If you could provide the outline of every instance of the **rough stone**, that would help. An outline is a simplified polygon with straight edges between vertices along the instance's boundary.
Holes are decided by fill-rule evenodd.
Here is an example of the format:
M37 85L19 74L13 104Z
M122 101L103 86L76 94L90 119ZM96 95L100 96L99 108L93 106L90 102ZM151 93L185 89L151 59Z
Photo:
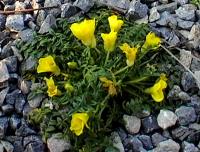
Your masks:
M175 112L178 117L179 124L184 125L188 125L190 123L195 121L197 116L196 115L194 108L192 107L181 106L180 108L176 109L176 110Z
M94 6L94 0L77 0L72 4L75 6L81 9L82 11L87 12Z
M190 101L191 98L190 97L186 92L181 91L179 94L179 98L183 101Z
M175 125L178 118L177 117L172 111L166 110L160 110L160 112L157 118L158 125L163 129L165 130L166 129L170 127Z
M134 116L132 116L124 115L123 118L125 125L126 130L131 134L134 134L139 132L141 125L141 120L138 118Z
M51 14L49 14L46 18L42 24L40 28L39 33L42 34L49 32L49 30L56 27L57 25L56 26L56 21L55 17Z
M196 130L196 131L200 130L200 124L196 123L191 123L193 124L189 124L189 129Z
M18 82L18 87L22 92L22 93L26 95L27 94L30 92L31 83L32 82L21 79L19 79Z
M19 127L21 128L16 129L15 134L15 135L25 137L30 135L34 135L37 133L35 131L30 128L25 124L23 124Z
M196 10L196 15L198 20L200 21L200 10Z
M196 95L193 95L191 98L191 102L187 104L190 106L194 107L196 113L199 114L200 114L200 97Z
M55 133L52 137L47 140L47 145L50 151L51 152L61 152L70 150L71 146L70 142L63 139L60 139Z
M113 143L113 147L114 147L120 151L118 152L124 152L125 151L121 140L119 134L117 132L113 132L111 135L111 139Z
M24 105L23 114L23 116L25 119L28 118L29 113L34 109L32 108L31 108L28 102Z
M119 135L122 141L123 141L127 138L127 134L124 129L120 128L119 129L118 127L117 132Z
M14 149L13 145L9 142L1 140L1 142L6 151L7 152L14 152Z
M0 142L0 151L3 152L4 152L4 148L2 144Z
M181 19L177 19L178 23L178 27L182 29L188 30L192 29L191 28L194 24L194 22L192 21L185 21Z
M149 133L155 130L159 129L159 128L156 118L153 116L148 116L150 117L145 117L147 118L142 119L142 126L144 130L145 133Z
M134 0L132 1L131 1L129 9L127 14L129 18L135 20L144 18L146 15L147 17L148 7L146 4L143 4L139 1Z
M159 19L160 19L160 14L158 12L156 7L154 7L150 10L149 21L152 22L153 22Z
M161 134L157 133L156 133L151 136L152 140L152 142L155 147L158 146L159 143L163 141L167 140L167 138L162 136Z
M191 133L191 130L190 132L189 128L183 126L179 126L181 127L176 128L171 131L172 135L173 138L176 139L180 140L181 141L185 140Z
M1 31L5 28L6 20L6 16L1 14L0 15L0 31Z
M193 77L189 72L184 72L182 76L181 83L184 90L184 91L188 91L193 88L197 88L197 85L194 78Z
M21 65L21 69L22 73L26 73L25 72L34 70L35 66L36 68L37 63L36 59L35 59L31 56L29 57L28 58L28 59L22 62Z
M192 47L196 49L197 48L199 47L200 41L200 24L197 24L193 25L190 31L189 38L188 36L189 40L193 40L192 45Z
M59 8L54 8L49 10L48 12L49 16L51 14L55 16L56 18L59 14L60 16L61 10L60 8L61 4L61 0L45 0L44 7L57 7ZM42 32L41 34L43 34Z
M38 13L36 20L37 25L40 26L41 26L45 19L47 15L47 14L45 10L40 10Z
M7 104L5 106L4 104L1 108L4 114L11 114L9 113L13 112L14 108L13 105Z
M177 16L181 19L189 21L194 21L195 19L195 10L190 10L186 8L182 7L180 7L176 10L175 11Z
M189 51L182 49L182 51L180 53L180 59L181 63L187 67L188 68L190 68L192 62L191 51Z
M34 33L33 35L34 31L31 29L26 29L19 32L19 37L20 37L22 41L27 42L31 42L32 41L34 37L33 38Z
M61 8L61 17L64 18L69 18L77 13L77 8L71 4L70 3L66 3L62 5Z
M188 3L188 0L176 0L178 4L182 6L183 5Z
M142 142L144 148L147 150L149 150L153 149L153 145L150 137L146 135L141 135L137 138Z
M199 149L197 147L196 148L194 144L189 143L185 141L182 143L182 148L184 152L199 152Z
M126 148L129 149L130 149L135 152L144 152L145 151L146 152L144 148L143 149L143 145L141 141L136 137L130 137L127 139L126 140L124 144L125 146L125 150Z
M0 83L2 83L6 81L10 78L8 70L6 64L4 62L0 62Z
M1 61L4 62L6 65L9 73L13 73L17 72L18 68L18 64L17 57L15 56L12 56L8 57Z
M8 86L7 88L3 89L0 93L0 106L2 106L6 97L7 94L9 90Z
M16 56L19 62L22 62L23 61L23 57L20 53L19 48L18 50L15 46L11 46L12 51L14 55L15 56Z
M174 141L170 139L167 140L162 142L158 144L158 145L155 149L154 148L152 152L179 152L180 148L180 145Z
M26 147L26 148L24 152L44 152L44 147L43 143L33 142L29 143Z
M200 89L200 80L199 82L200 78L200 71L195 71L194 74L196 79L196 83L199 89Z
M158 11L158 12L162 12L167 11L171 13L173 13L177 8L177 2L173 2L171 3L160 5L156 7Z
M179 98L179 94L181 91L180 87L178 85L174 85L173 87L169 92L167 96L167 99L172 100L178 100Z
M8 118L6 117L0 117L0 139L4 138L5 135L8 127Z
M29 100L28 101L29 104L31 108L35 108L39 107L41 103L45 96L42 94L38 94L38 95Z
M18 32L24 29L24 22L23 15L16 14L18 15L8 15L7 18L6 23L6 27L12 31Z
M19 116L17 115L12 115L9 120L9 124L11 128L11 129L15 130L19 128L21 124L21 120Z
M23 95L21 94L19 94L16 99L15 102L15 109L17 113L22 113L23 108L26 102L26 101Z
M168 0L159 0L160 3L164 4L168 4Z
M195 131L189 135L187 139L187 141L196 145L199 143L200 139L200 132L199 131Z
M179 44L180 43L180 39L179 38L176 34L173 34L169 37L168 41L170 45L174 45L175 46Z

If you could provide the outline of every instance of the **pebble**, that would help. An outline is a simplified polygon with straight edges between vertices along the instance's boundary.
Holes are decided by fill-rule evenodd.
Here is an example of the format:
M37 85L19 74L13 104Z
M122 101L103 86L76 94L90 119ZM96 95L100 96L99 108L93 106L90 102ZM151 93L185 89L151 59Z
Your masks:
M60 7L61 5L61 0L45 0L44 5L44 7L57 7L59 8L55 8L48 10L48 14L51 15L52 15L56 17L58 17L60 15L61 11ZM43 34L42 32L41 34Z
M8 127L8 118L6 117L0 117L0 139L4 138L5 135Z
M22 41L26 42L30 42L33 41L34 35L34 31L31 29L26 29L19 32L19 37L20 37Z
M154 22L158 20L159 18L160 20L160 14L158 12L156 7L154 7L150 10L149 21L150 22Z
M158 146L159 143L168 139L164 137L160 134L158 133L156 133L151 136L152 142L155 147Z
M126 148L131 150L135 152L141 152L145 151L146 152L146 151L143 147L143 145L141 141L136 137L131 137L127 138L124 145L125 145L125 150Z
M9 142L1 140L1 144L2 144L6 151L7 152L14 152L14 148L12 144Z
M191 51L188 51L184 49L182 49L182 51L180 53L180 59L181 63L187 67L188 68L190 68L192 62Z
M4 62L0 62L0 83L7 81L10 77L9 74L6 64Z
M188 103L188 105L193 107L194 108L196 113L199 115L200 113L200 97L196 95L194 95L191 97L191 101L192 102Z
M162 12L166 11L171 13L175 11L177 8L177 2L171 2L173 3L163 4L156 7L158 11L158 12Z
M111 139L113 143L113 148L114 146L117 150L118 149L119 152L125 152L121 139L118 133L117 132L113 132L111 135Z
M0 31L2 31L5 27L6 20L6 16L1 14L0 15Z
M143 119L142 120L142 126L144 130L145 133L149 133L158 129L159 129L159 128L156 118L154 116L150 116L148 117L147 117Z
M8 57L2 60L1 62L4 62L6 65L9 73L16 73L18 69L18 61L16 56L11 56L9 57Z
M47 15L47 12L44 10L40 10L38 13L36 20L37 25L40 26L41 26L45 19Z
M180 108L176 109L176 110L175 112L178 117L178 121L180 125L188 125L190 123L194 122L196 120L197 116L193 107L191 107L181 106Z
M70 17L75 15L77 12L77 8L73 5L69 3L66 3L62 5L61 8L61 17L64 18L70 18ZM88 9L86 8L85 8L86 10Z
M29 128L26 124L22 124L19 129L18 127L15 132L15 135L25 137L31 135L35 135L36 133L33 129Z
M180 7L176 10L175 11L176 15L181 19L189 21L194 21L195 19L195 10L189 10L189 9L182 7Z
M141 135L137 138L142 142L144 148L147 150L149 150L153 149L153 145L151 139L148 135Z
M192 29L191 28L194 24L194 22L192 21L186 21L181 19L177 19L178 23L178 27L182 29L188 30Z
M138 118L134 116L132 116L124 115L123 118L123 122L124 120L126 130L131 134L135 134L139 132L140 130L141 124L141 120Z
M185 141L181 144L183 145L181 146L183 150L183 152L199 152L199 149L197 147L196 148L194 144L189 143Z
M22 92L25 96L27 94L30 93L31 82L30 81L22 80L24 79L19 79L18 82L18 87Z
M185 140L191 133L191 130L190 132L189 128L183 126L179 126L181 127L178 127L174 129L171 131L173 139L174 138L175 139L179 139L181 141Z
M94 5L94 1L92 0L77 0L72 4L75 6L79 8L84 12L88 12Z
M21 113L22 113L23 108L26 102L26 101L23 95L21 94L20 94L16 97L15 104L15 108L16 112L20 114Z
M41 103L45 96L43 94L40 94L36 95L36 96L29 100L28 101L29 104L31 108L38 108L41 104Z
M158 125L164 130L170 127L175 125L178 118L177 117L172 111L166 110L160 110L160 112L157 118Z
M196 145L199 143L200 139L200 134L199 130L197 131L195 131L192 133L187 137L187 141Z
M21 124L21 120L19 116L14 114L14 115L11 116L9 120L9 125L11 128L12 129L15 131L15 130L19 128Z
M24 29L24 20L23 15L18 14L16 15L8 15L6 21L6 27L12 31L17 32L18 32Z
M1 89L0 96L0 106L2 106L6 97L7 94L9 90L8 86L7 88L6 88L2 90Z
M171 139L169 139L165 141L159 143L157 147L155 149L154 148L152 152L179 152L180 149L180 145Z
M184 91L190 91L188 90L193 89L197 87L197 85L194 78L193 77L189 72L184 72L182 75L181 84L183 88Z
M9 114L13 112L14 110L14 109L13 105L7 104L5 106L4 104L1 108L4 114Z

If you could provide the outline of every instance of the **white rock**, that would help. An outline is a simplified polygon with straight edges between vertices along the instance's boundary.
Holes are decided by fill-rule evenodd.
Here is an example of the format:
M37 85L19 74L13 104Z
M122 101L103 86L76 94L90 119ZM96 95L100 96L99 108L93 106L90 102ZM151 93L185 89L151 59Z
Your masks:
M178 119L176 115L171 111L167 110L160 110L160 112L157 118L158 125L163 129L165 130L166 129L169 127L170 127L176 124L177 119Z
M119 152L124 152L125 151L120 137L118 133L117 132L113 132L111 135L111 138L113 143L113 147L117 148Z
M180 60L182 64L189 68L190 68L191 62L192 62L191 51L187 51L183 49L182 50L180 53Z
M125 125L126 130L131 134L134 134L139 132L141 125L141 120L135 116L132 116L124 115L123 118Z

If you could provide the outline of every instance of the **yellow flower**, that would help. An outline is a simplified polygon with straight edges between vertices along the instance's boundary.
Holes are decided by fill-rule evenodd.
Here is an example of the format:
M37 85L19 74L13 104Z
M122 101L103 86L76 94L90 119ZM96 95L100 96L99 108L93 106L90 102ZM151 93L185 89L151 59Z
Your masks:
M52 77L49 78L51 79L44 78L48 87L48 88L47 92L49 97L53 97L54 96L62 94L61 93L59 89L58 89L56 85L55 87L54 81Z
M117 93L114 83L110 80L109 80L105 77L101 77L99 78L102 83L103 83L103 87L108 88L108 94L112 96L117 95Z
M76 134L78 136L82 134L83 132L84 127L85 125L88 129L89 128L87 124L87 122L89 118L88 114L86 113L76 113L72 115L71 126L70 125L70 130Z
M163 101L164 99L164 92L163 92L166 87L167 87L167 82L166 84L167 79L165 75L166 74L161 74L160 78L157 81L153 86L145 90L146 93L151 94L151 95L154 100L154 101L159 102Z
M67 82L64 87L66 91L68 91L70 93L74 92L74 87L70 84L72 83Z
M95 48L96 46L96 39L94 34L95 30L95 19L90 20L86 20L85 18L85 20L79 23L73 23L70 28L70 29L76 38L77 38L82 41L83 44L92 48Z
M145 43L143 44L142 49L144 50L151 49L155 49L159 48L161 43L161 39L155 35L156 34L151 32L147 34Z
M114 51L115 47L115 45L117 37L117 32L114 32L112 31L108 34L106 34L102 33L101 36L104 41L104 48L107 52L111 52Z
M37 72L40 73L47 72L51 72L55 74L55 75L59 75L60 74L60 70L58 66L56 64L52 56L48 56L44 58L40 58L39 60L39 64L37 68Z
M128 66L130 66L134 65L135 59L136 59L136 55L138 51L138 47L134 47L132 48L126 43L125 43L121 46L120 47L120 48L123 52L124 53L126 54L126 58L127 58L126 62Z
M113 15L108 18L108 19L111 31L118 32L123 24L124 22L122 20L118 20L116 15Z

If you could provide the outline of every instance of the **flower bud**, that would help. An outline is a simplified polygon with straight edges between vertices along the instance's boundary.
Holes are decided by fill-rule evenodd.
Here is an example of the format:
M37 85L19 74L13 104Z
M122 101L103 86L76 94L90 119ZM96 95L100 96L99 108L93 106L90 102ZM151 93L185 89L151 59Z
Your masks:
M74 91L74 87L68 82L67 82L64 87L69 93L75 92Z
M70 69L76 69L78 66L76 62L68 62L67 64Z

